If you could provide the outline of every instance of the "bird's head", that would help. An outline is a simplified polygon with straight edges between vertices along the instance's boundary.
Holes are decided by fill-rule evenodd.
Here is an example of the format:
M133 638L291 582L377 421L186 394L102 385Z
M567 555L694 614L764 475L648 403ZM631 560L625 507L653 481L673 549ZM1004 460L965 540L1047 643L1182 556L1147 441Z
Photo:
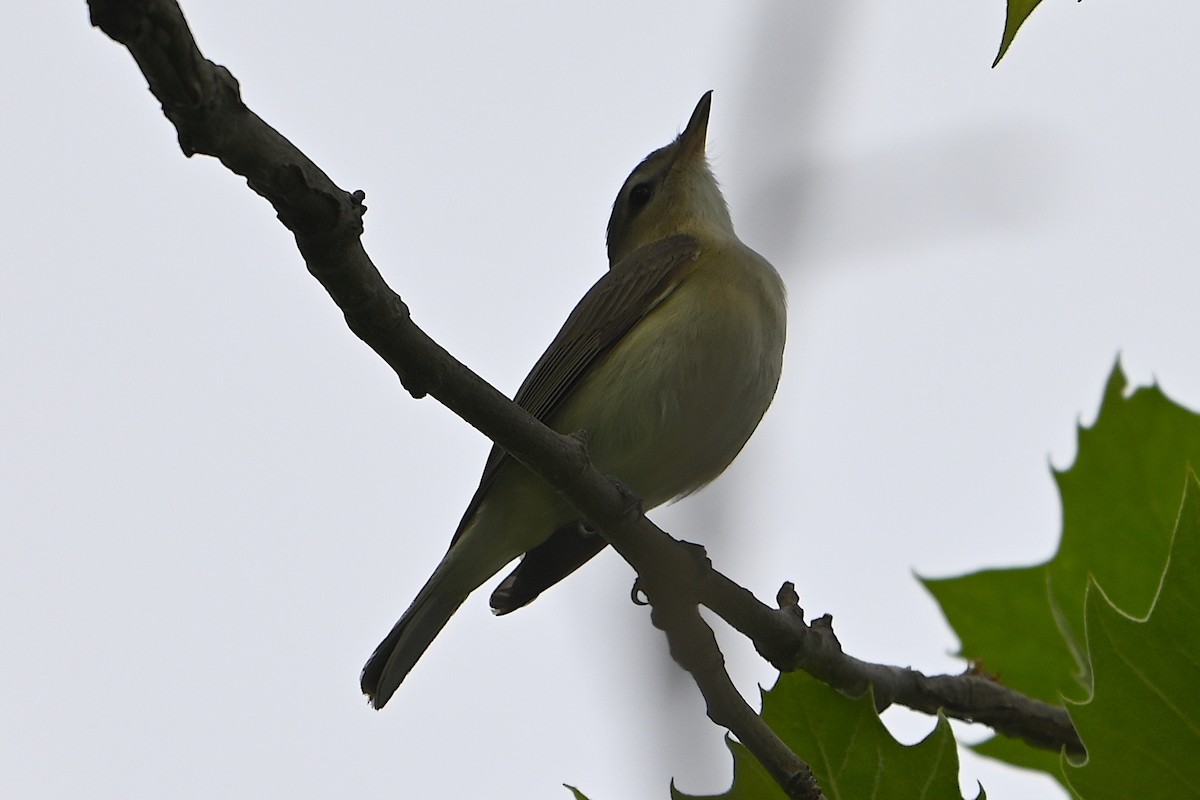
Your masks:
M648 155L627 178L614 203L607 230L607 244L610 267L638 248L677 233L688 233L713 236L733 235L733 228L727 205L708 164L705 152L706 137L712 94L711 90L702 96L686 127L672 143Z

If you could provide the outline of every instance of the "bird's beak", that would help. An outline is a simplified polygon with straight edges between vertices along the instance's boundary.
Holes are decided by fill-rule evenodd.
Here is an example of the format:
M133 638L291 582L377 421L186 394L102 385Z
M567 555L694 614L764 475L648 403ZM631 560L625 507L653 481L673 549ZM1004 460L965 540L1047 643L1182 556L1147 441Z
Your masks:
M686 127L678 139L681 157L688 158L699 156L703 157L705 149L707 129L711 107L712 90L710 90L701 97Z

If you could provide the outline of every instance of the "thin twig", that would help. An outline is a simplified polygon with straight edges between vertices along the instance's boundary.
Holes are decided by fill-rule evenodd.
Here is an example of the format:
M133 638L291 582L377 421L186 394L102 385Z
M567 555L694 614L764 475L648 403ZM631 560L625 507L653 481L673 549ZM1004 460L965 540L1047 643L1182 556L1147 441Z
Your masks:
M1028 697L980 674L940 675L928 676L913 669L866 662L845 654L834 632L832 617L827 614L807 624L791 584L785 584L777 598L779 609L773 609L760 602L753 594L714 569L706 575L700 601L753 641L759 653L781 671L803 670L834 688L856 697L873 688L876 705L880 711L895 703L930 714L940 711L948 716L970 722L981 723L1006 736L1020 739L1033 746L1057 751L1064 749L1075 757L1086 752L1065 708Z

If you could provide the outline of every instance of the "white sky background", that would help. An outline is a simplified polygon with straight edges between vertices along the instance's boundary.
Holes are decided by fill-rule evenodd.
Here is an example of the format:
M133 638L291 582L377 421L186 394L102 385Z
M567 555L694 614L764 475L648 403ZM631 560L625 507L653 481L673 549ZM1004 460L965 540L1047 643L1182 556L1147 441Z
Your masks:
M772 411L731 472L705 493L653 515L669 532L707 544L716 565L766 598L792 579L811 614L831 612L849 653L931 671L960 671L954 638L911 572L937 576L1045 559L1055 550L1060 511L1047 463L1070 464L1077 420L1091 421L1116 353L1139 384L1157 376L1176 400L1200 406L1196 309L1200 161L1194 45L1200 5L1046 0L997 71L989 69L1004 19L1002 3L777 2L352 4L190 1L184 7L206 55L234 71L248 103L347 188L367 190L366 247L429 333L503 391L513 391L576 301L604 269L603 232L612 198L632 166L679 131L703 90L716 89L708 148L743 239L776 263L790 288L792 325L784 379ZM565 780L599 800L666 798L669 779L692 793L725 789L729 760L694 688L679 677L645 611L627 602L632 572L609 552L526 610L497 621L473 595L382 714L369 711L356 689L359 668L438 560L476 483L489 443L431 400L411 401L382 362L352 336L266 204L212 159L186 160L127 52L88 26L83 0L24 4L25 19L3 33L4 260L0 281L0 795L17 798L408 797L566 798ZM964 781L983 780L992 798L1062 798L1051 782L967 760ZM773 674L736 635L722 635L737 682L750 694ZM888 714L908 742L930 729L927 717Z

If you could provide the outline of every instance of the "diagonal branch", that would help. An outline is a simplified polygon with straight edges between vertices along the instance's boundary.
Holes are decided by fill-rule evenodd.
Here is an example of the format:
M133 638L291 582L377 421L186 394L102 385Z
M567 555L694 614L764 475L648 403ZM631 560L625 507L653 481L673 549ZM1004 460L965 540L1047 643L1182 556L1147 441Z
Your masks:
M732 686L712 633L697 611L700 603L709 607L754 641L758 650L780 669L804 669L846 693L862 693L871 684L881 708L895 701L923 711L945 710L948 714L985 723L1037 746L1083 751L1064 709L1043 704L974 675L926 677L911 670L863 662L844 655L826 617L807 625L795 601L784 593L777 611L711 568L701 549L673 540L645 518L636 500L592 469L581 440L552 432L460 363L415 325L403 300L386 284L361 244L364 193L343 191L298 149L243 104L233 75L202 56L174 0L90 0L92 23L129 49L176 131L184 155L213 155L273 205L281 222L292 232L308 268L341 309L351 330L389 364L413 397L433 396L559 490L638 572L640 586L653 606L653 622L666 632L673 657L692 674L706 700L710 718L731 731L759 759L791 798L822 797L810 769L764 724Z
M654 622L667 633L672 652L696 678L714 722L726 727L750 749L791 798L813 800L823 797L810 770L749 707L730 681L712 633L700 616L697 602L676 591L672 576L689 561L686 547L657 529L641 512L640 503L591 468L581 439L551 431L460 363L416 326L401 298L388 287L361 245L364 193L347 194L301 152L242 103L235 78L225 69L203 58L174 0L91 0L92 23L129 48L169 120L175 125L183 153L213 155L232 171L247 178L250 187L273 205L282 223L292 231L310 272L320 281L343 312L350 328L391 366L413 397L432 395L558 489L639 573L644 591L655 607Z

